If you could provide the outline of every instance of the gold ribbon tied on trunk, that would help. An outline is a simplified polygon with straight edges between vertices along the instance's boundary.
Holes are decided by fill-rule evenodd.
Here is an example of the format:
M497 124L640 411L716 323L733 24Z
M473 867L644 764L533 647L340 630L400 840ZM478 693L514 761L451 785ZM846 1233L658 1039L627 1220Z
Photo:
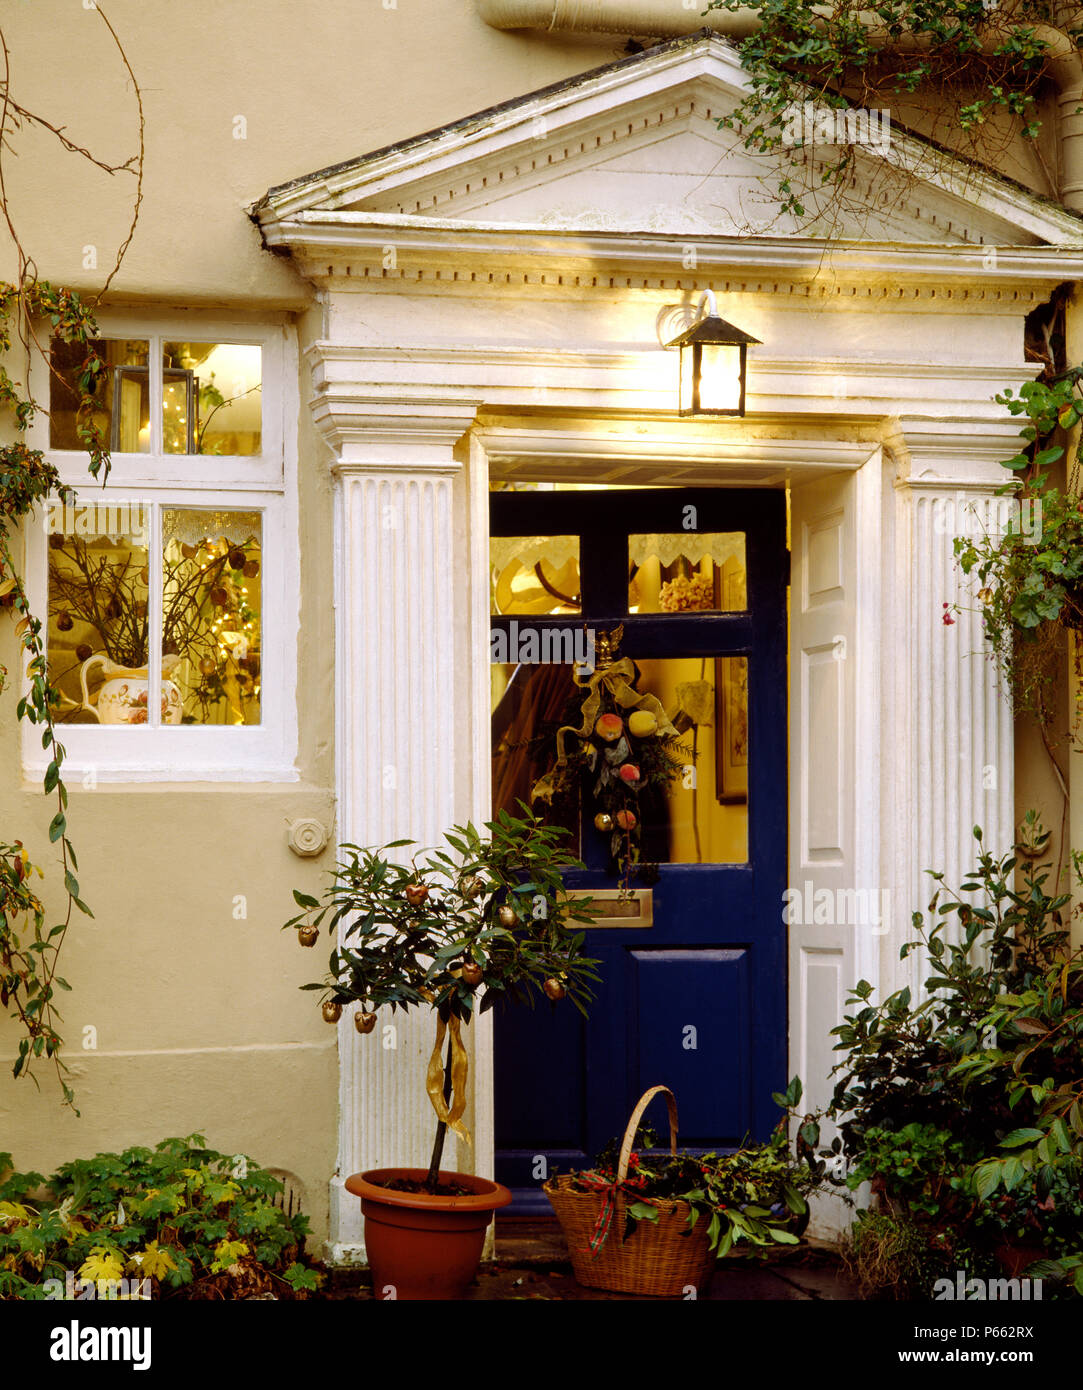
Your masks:
M589 741L602 708L603 690L608 690L616 704L625 712L637 709L649 711L657 720L656 736L662 738L679 737L677 732L656 696L639 692L634 688L635 668L631 658L622 658L603 668L596 669L589 677L574 676L576 683L586 691L581 710L582 723L579 728L568 725L558 729L556 736L556 761L553 769L536 782L531 793L531 800L550 801L558 784L562 780L568 759L567 742L569 736L583 742Z
M426 1090L439 1120L447 1125L459 1138L472 1148L471 1135L461 1120L467 1105L466 1086L468 1071L468 1056L461 1035L460 1019L452 1013L447 1023L438 1014L436 1040L427 1069ZM443 1055L443 1044L446 1032L450 1032L451 1070L452 1089L449 1104L444 1097L444 1081L445 1067Z

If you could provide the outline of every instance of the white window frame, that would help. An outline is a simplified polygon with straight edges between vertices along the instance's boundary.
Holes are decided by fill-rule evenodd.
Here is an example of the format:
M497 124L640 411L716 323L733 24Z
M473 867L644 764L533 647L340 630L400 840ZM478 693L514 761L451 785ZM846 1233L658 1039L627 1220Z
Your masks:
M250 456L112 453L109 480L104 489L90 477L86 452L50 448L48 417L40 414L28 436L29 446L42 449L78 496L78 503L151 502L166 507L259 511L261 515L261 716L259 725L112 726L58 723L56 737L66 750L64 765L71 786L80 777L107 783L298 781L296 700L299 587L296 438L299 403L296 338L291 327L246 316L224 319L194 312L181 317L98 314L99 337L150 340L150 361L160 363L163 341L190 341L254 344L262 348L262 399L261 454ZM45 614L48 595L48 508L42 506L25 527L27 586L32 612ZM41 727L24 721L22 751L26 775L39 778L51 758L41 746ZM152 445L161 439L161 373L151 373L150 397ZM38 360L31 369L31 390L44 406L50 399L47 366ZM152 556L160 551L160 510L154 509L149 543ZM160 680L161 652L150 651L150 689Z

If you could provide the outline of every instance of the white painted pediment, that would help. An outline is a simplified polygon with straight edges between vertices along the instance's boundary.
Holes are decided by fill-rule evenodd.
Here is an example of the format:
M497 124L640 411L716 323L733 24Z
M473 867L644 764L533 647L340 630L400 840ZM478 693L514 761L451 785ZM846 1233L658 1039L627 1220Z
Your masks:
M389 214L423 222L429 220L575 231L639 232L672 236L793 236L922 244L1024 246L1081 244L1083 222L1058 206L891 129L888 142L861 148L854 176L841 197L804 196L804 218L780 214L779 180L784 176L778 158L747 152L738 135L718 123L741 102L747 84L735 49L716 37L679 40L458 122L448 127L271 190L260 206L275 217L329 213ZM820 183L809 151L810 187Z

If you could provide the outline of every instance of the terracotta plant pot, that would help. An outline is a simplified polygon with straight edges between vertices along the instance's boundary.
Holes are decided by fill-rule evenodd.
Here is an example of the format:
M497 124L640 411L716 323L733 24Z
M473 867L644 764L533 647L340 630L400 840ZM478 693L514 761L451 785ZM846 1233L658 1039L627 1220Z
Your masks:
M391 1190L378 1184L398 1177L423 1182L428 1170L421 1168L385 1168L352 1175L344 1182L347 1190L360 1197L365 1221L365 1241L376 1299L423 1300L449 1300L461 1298L473 1280L482 1253L486 1230L496 1210L510 1203L513 1194L502 1185L468 1174L440 1171L440 1181L469 1188L471 1195L450 1197Z

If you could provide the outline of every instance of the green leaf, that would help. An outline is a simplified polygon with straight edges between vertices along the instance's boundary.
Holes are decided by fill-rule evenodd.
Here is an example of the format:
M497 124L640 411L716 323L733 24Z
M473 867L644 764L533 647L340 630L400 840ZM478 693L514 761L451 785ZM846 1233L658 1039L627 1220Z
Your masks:
M66 820L63 812L57 812L50 824L49 831L49 841L54 843L64 834L66 827Z
M636 1220L649 1220L657 1223L660 1218L660 1213L658 1208L652 1204L640 1201L636 1201L627 1207L627 1215Z
M976 1187L979 1199L985 1202L994 1193L1000 1184L1001 1176L1001 1168L999 1162L993 1161L978 1168L975 1174Z
M1005 1148L1013 1148L1035 1143L1046 1137L1044 1131L1033 1128L1021 1128L1013 1131L1000 1141L1000 1147Z

